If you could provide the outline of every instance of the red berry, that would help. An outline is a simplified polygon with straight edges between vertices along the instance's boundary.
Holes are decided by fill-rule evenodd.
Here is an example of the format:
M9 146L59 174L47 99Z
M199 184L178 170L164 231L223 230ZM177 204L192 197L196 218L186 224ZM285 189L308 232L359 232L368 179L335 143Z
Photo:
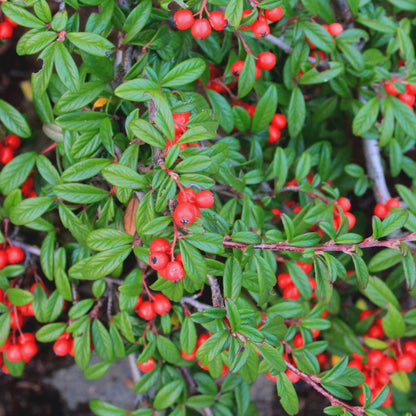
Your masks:
M34 311L32 302L30 302L27 304L19 307L19 310L22 316L34 316Z
M149 301L145 301L139 306L138 311L138 316L148 321L152 320L155 316L155 312L153 306L153 304Z
M24 318L23 317L19 311L15 312L17 313L11 313L10 316L10 328L14 329L18 329L21 328L24 322Z
M14 157L14 150L10 147L6 146L1 149L0 150L0 162L4 164L6 164L10 162Z
M171 303L169 299L167 297L160 293L153 295L153 308L157 315L164 315L171 310Z
M177 198L178 203L189 203L193 204L196 202L197 196L197 192L195 191L191 188L186 188L182 190L184 191L180 191Z
M406 91L408 94L415 95L416 93L416 84L411 84L407 83L406 86Z
M273 69L276 64L276 56L274 53L268 52L262 52L258 54L257 59L256 65L261 69L268 71L271 69Z
M359 320L363 320L371 316L372 316L372 311L368 310L365 310L361 312L360 311Z
M190 116L190 112L184 112L180 113L172 113L175 129L175 138L174 143L176 144L179 139L181 134L185 132L187 129L187 123L189 122Z
M345 212L345 214L344 214L348 221L348 227L350 231L354 226L356 222L356 218L353 214L349 212Z
M141 304L142 304L143 300L141 296L139 296L137 300L136 304L133 310L136 311L137 311Z
M15 150L17 150L21 145L21 140L18 136L14 134L9 134L11 135L6 136L5 141L6 145L10 147Z
M207 334L205 333L203 333L199 335L197 340L196 347L198 348L206 341L211 337Z
M209 16L209 21L211 25L214 30L219 31L223 30L227 23L228 22L225 18L224 13L220 11L212 11Z
M195 20L193 16L193 13L188 9L181 9L183 10L178 10L173 16L175 21L176 27L180 30L186 30L190 28L193 24Z
M293 282L291 277L289 273L280 273L277 277L277 283L280 288L284 289L289 286L293 285Z
M240 60L241 61L236 61L231 67L231 73L234 78L238 79L244 66L244 61Z
M376 205L374 209L374 215L382 219L386 217L388 214L388 210L386 206L384 204L378 203Z
M182 358L184 358L186 360L194 360L196 357L196 350L189 354L187 354L182 350L181 349L181 354Z
M267 378L272 381L275 382L277 381L277 377L276 375L272 375L268 372L267 371L266 376Z
M18 26L18 24L13 21L6 16L2 16L4 17L4 21L9 23L13 28Z
M149 263L150 267L154 270L160 270L164 268L167 264L169 262L169 258L165 253L157 252L158 253L151 254L149 257Z
M38 353L38 348L35 342L27 342L21 345L21 350L22 358L25 359L29 359Z
M295 300L299 299L300 295L300 293L296 286L292 285L291 285L287 287L286 287L283 292L283 297L289 299Z
M24 183L21 186L22 195L26 197L30 197L28 196L32 193L34 185L34 181L33 177L28 177Z
M269 20L273 22L277 22L278 21L282 18L284 13L282 8L281 6L275 7L277 8L266 10L264 12L264 16L265 16L267 20Z
M8 339L7 338L4 344L0 346L0 353L4 353L3 352L8 350L11 344L10 345L10 340ZM2 356L1 354L0 356Z
M273 124L270 124L269 127L268 132L269 130L269 137L267 142L270 144L271 144L279 140L281 136L281 132L280 129Z
M162 238L155 238L157 239L153 240L149 247L150 253L151 254L152 254L160 252L165 253L170 251L171 247L168 241Z
M416 366L416 361L414 357L412 355L408 354L401 354L397 359L397 366L398 370L403 372L408 373L414 370Z
M343 31L343 26L339 23L331 23L328 28L328 32L333 36L339 36Z
M30 333L22 333L18 338L18 342L19 344L32 343L36 341L36 338L34 334L29 332Z
M339 197L341 198L338 198L337 203L341 208L344 212L344 213L349 211L351 207L351 204L348 198L343 197Z
M228 369L226 365L224 363L223 365L223 369L221 373L221 377L222 375L223 377L227 375L228 371Z
M415 104L416 98L414 95L406 93L402 94L399 94L398 96L399 100L400 100L406 104L411 108L413 108L414 104Z
M416 341L413 341L409 340L411 341L406 341L403 346L403 351L407 354L409 354L413 356L414 357L416 357Z
M302 348L304 345L304 341L303 336L299 333L297 334L296 334L293 340L293 345L294 343L295 348Z
M351 361L348 364L349 367L352 367L358 369L360 371L362 371L363 366L361 362L362 361L356 360L355 359Z
M313 264L311 263L306 263L299 261L296 262L296 263L305 273L309 273L312 269L313 268Z
M178 261L172 261L174 262L169 262L166 267L159 272L162 277L173 282L181 280L185 277L185 272L182 264Z
M378 325L374 324L370 327L370 328L367 333L368 336L372 338L380 339L384 337L384 331L382 327Z
M400 201L394 198L390 198L386 203L385 205L388 210L389 210L394 207L400 207Z
M213 206L214 202L214 196L212 192L208 190L203 190L197 194L196 200L196 204L198 208L210 208Z
M208 37L211 33L211 26L208 20L204 18L200 18L202 19L195 20L195 21L192 26L191 31L192 36L196 38L201 39Z
M277 113L277 114L274 115L271 121L271 123L281 130L285 128L287 124L287 120L285 116L282 114Z
M0 39L2 39L11 38L13 33L13 27L9 22L5 21L4 21L0 23Z
M181 203L176 206L176 207L173 214L173 218L175 223L180 226L185 227L190 225L194 223L196 217L195 206L189 203Z
M17 362L23 360L21 346L20 344L11 344L6 352L6 356L9 361L12 362Z
M25 255L23 250L20 247L16 246L10 246L6 248L6 252L9 264L16 264L21 262L25 259Z
M138 364L138 368L141 369L139 370L145 373L149 372L153 370L155 366L155 362L153 358L151 356L151 358L144 362Z
M244 11L243 9L242 17L241 21L243 21L244 18L248 16L252 13L252 10L246 9ZM246 25L244 25L240 27L240 30L246 30L250 28L250 26Z
M325 59L326 57L325 53L322 51L312 51L309 56L314 59L317 60L321 61Z
M260 78L261 74L261 68L259 68L256 64L255 66L255 79L256 79Z
M286 370L285 375L286 373L286 375L292 383L295 383L299 381L300 380L300 376L295 373L294 372L290 370Z
M370 366L374 368L378 368L385 357L382 351L378 350L372 350L368 355L368 362Z
M0 250L0 269L4 268L8 263L8 258L7 254L5 250Z
M269 35L270 34L270 30L269 25L267 21L257 20L250 26L250 27L254 35L258 38L263 38Z
M392 357L386 357L381 361L380 365L380 369L386 373L388 374L392 374L396 372L397 371L397 367L396 362Z
M396 88L393 82L386 82L384 87L386 92L391 95L399 95L400 93Z

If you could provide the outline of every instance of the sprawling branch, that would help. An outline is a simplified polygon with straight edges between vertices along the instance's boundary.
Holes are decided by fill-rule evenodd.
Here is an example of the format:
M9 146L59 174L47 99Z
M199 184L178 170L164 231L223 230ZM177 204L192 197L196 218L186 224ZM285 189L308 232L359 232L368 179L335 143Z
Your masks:
M313 250L318 254L327 251L331 251L349 253L354 252L357 246L359 249L366 248L379 247L398 248L400 247L400 242L416 241L416 233L412 233L405 236L383 241L375 240L371 237L369 237L360 243L354 244L339 244L332 240L322 245L317 246L303 247L292 245L287 242L265 243L255 244L251 246L255 249L298 252L302 253L308 250ZM223 246L226 247L235 248L243 250L251 244L232 241L226 236L223 241Z
M220 287L217 280L214 276L210 275L207 275L207 279L208 279L212 294L212 299L213 307L218 308L224 308L224 301L222 296Z
M288 361L286 359L285 361L287 368L297 375L319 393L330 401L331 405L339 405L352 414L356 416L365 416L366 414L365 409L361 407L357 407L351 406L345 403L339 399L335 397L318 383L313 376L307 374L301 371Z

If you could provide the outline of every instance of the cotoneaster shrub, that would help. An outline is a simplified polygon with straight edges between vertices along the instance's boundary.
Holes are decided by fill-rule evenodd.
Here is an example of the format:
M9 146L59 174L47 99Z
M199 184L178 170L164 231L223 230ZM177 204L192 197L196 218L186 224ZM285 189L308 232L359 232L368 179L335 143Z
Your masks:
M411 0L255 0L208 1L18 0L1 2L0 37L6 45L14 41L16 25L26 28L15 46L19 55L36 55L40 63L31 76L32 99L43 130L33 129L17 109L0 99L1 143L0 147L2 208L0 263L0 346L2 371L18 377L44 342L59 356L70 354L89 380L103 376L119 358L133 356L142 375L133 388L138 394L151 393L136 409L123 409L95 399L90 409L99 416L192 415L256 415L249 388L262 372L274 383L287 415L298 414L297 383L302 380L328 400L325 415L410 415L415 413L416 310L415 306L416 196L414 191L416 123L414 110L416 87L414 41L416 34L416 4ZM38 140L45 135L51 143L38 153L24 143L28 137ZM92 351L102 360L90 366ZM37 334L24 330L30 320Z

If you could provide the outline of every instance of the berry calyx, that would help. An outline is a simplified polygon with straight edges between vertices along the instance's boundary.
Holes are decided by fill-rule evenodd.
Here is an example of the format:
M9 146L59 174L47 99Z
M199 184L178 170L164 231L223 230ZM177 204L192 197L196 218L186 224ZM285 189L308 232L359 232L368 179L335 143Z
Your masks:
M209 21L211 25L214 30L219 31L223 30L228 22L228 21L225 17L223 12L219 11L212 11L209 16Z
M139 363L138 366L139 370L145 373L150 372L154 369L155 365L155 361L152 357L146 361L142 363Z
M186 30L190 28L193 24L195 20L193 16L193 13L188 9L181 9L183 10L178 10L173 16L176 26L179 30Z
M190 225L194 223L197 214L193 205L189 203L181 203L176 206L176 207L173 214L173 218L175 223L180 226L185 227Z
M195 20L195 21L192 26L191 31L192 36L196 38L201 39L208 37L211 33L212 29L210 24L208 20L204 18L200 18L202 19Z
M240 60L241 61L236 61L231 67L231 73L234 78L238 79L244 66L244 61Z
M150 255L149 258L149 263L150 267L154 270L160 270L164 268L167 264L169 261L169 257L164 253L160 252L156 252L156 253Z

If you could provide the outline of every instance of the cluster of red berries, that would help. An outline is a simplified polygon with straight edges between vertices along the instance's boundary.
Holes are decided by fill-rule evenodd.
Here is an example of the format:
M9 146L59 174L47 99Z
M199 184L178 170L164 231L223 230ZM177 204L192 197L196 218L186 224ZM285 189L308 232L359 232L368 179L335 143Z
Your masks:
M144 300L140 295L133 311L137 311L139 317L148 321L152 320L156 314L163 316L171 310L171 303L169 299L161 293L153 294L149 300Z
M217 67L210 63L209 62L210 75L209 80L205 88L213 90L219 93L226 93L228 89L229 90L235 87L236 83L235 81L232 82L226 85L223 83L224 77L224 75L221 70Z
M273 117L269 126L269 137L267 142L270 144L274 143L280 139L281 135L281 130L282 130L286 127L287 123L287 119L286 118L283 114L277 113L273 116Z
M173 118L174 122L175 132L175 137L173 141L169 140L167 142L165 148L166 151L169 151L171 147L177 143L184 132L188 129L187 124L189 120L190 116L190 112L185 112L181 113L172 113ZM191 146L195 146L196 147L201 148L200 144L194 143L181 143L179 146L181 150Z
M4 352L6 357L8 361L13 362L18 362L23 360L26 364L30 361L32 357L36 355L38 350L34 333L20 333L19 337L14 334L10 336L6 341L0 348L0 353ZM2 362L0 362L2 364L2 368L3 372L7 374L8 372L6 365ZM1 354L0 358L3 362L3 357Z
M255 78L258 79L261 75L261 70L269 70L273 69L276 64L276 56L271 52L266 51L260 53L257 57L255 68ZM239 78L244 66L245 61L239 60L232 64L230 70L232 75L235 79Z
M69 354L70 356L74 356L74 341L73 337L71 333L64 332L64 333L59 336L55 341L53 348L54 353L59 356L65 356Z
M16 264L22 262L25 258L25 254L21 247L10 245L8 247L0 249L0 269L4 268L6 265L11 264Z
M180 252L174 259L171 246L168 241L162 238L157 238L150 244L149 251L150 249L149 264L152 269L157 270L161 277L174 282L184 279L185 273L182 262L182 257Z
M21 145L21 140L17 135L11 134L6 136L4 140L0 141L0 163L5 164L9 163L14 157L15 156L15 152Z
M214 196L212 192L208 190L204 190L197 192L190 188L185 188L179 192L177 199L178 203L173 213L173 219L176 224L183 227L189 226L194 223L195 219L200 217L200 209L204 209L211 208L214 203Z
M393 76L390 81L386 81L384 85L385 90L387 94L397 96L397 98L406 104L407 104L412 110L416 100L415 96L416 94L416 84L411 84L402 79L397 78ZM402 93L398 91L394 83L394 82L399 83L405 84L405 91Z
M282 296L287 299L298 300L300 296L300 293L298 289L294 284L292 278L290 274L286 272L277 275L277 283L279 287L283 290ZM314 265L310 263L306 263L298 261L297 265L301 267L304 272L307 273L311 272ZM316 289L316 282L312 277L308 277L308 280L313 291ZM314 292L311 297L313 298L316 296Z
M200 17L199 19L195 19L193 14L191 10L187 9L182 9L177 11L174 15L174 19L176 26L180 30L186 30L191 28L191 32L192 36L196 38L201 39L208 37L211 33L213 29L217 31L223 31L228 22L223 12L219 11L213 11L208 14L208 19Z
M18 26L16 23L11 20L6 16L3 17L4 20L0 23L0 39L6 39L11 38L13 34L14 28Z
M246 25L240 26L240 30L251 30L254 35L258 38L263 38L269 35L270 31L269 22L276 22L283 18L284 12L281 6L271 9L265 10L261 10L256 20L250 25ZM253 10L249 10L245 9L247 10L243 10L242 20L251 14Z
M334 216L333 225L336 230L338 229L341 224L342 219L339 213L337 206L339 206L343 212L344 216L347 218L348 222L348 227L350 231L354 226L356 222L356 217L351 213L349 211L351 208L351 204L348 198L344 197L340 197L336 202L336 206L334 208Z
M400 201L394 198L390 198L385 204L380 203L376 204L375 208L374 209L374 215L382 219L388 216L389 213L391 208L400 207Z

